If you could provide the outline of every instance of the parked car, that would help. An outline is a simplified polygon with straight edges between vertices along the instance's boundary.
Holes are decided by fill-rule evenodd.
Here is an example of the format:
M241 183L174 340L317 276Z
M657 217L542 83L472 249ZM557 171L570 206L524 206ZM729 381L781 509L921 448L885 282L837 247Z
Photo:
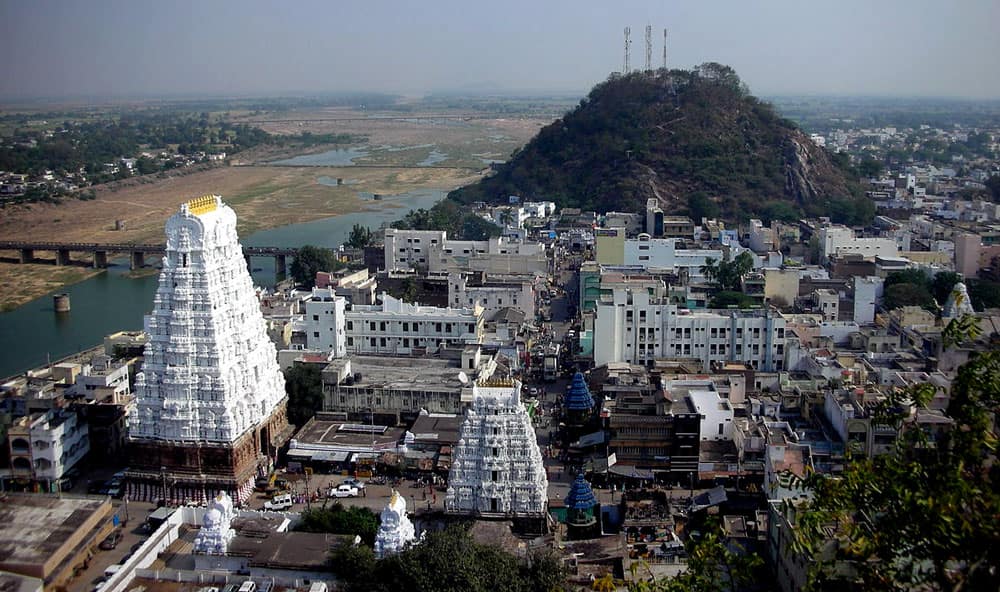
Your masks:
M542 394L544 392L542 388L536 387L530 387L528 390L528 394L531 396L538 396Z
M274 497L271 501L265 502L264 507L265 510L282 511L290 509L293 504L290 494L282 494Z
M99 544L99 548L103 550L110 550L115 549L124 536L120 530L115 530L110 534Z
M343 482L344 485L348 485L354 487L360 491L365 488L365 484L356 478L351 477L347 479Z
M356 497L360 494L358 488L346 484L342 484L336 488L330 490L329 497L341 498L352 497Z

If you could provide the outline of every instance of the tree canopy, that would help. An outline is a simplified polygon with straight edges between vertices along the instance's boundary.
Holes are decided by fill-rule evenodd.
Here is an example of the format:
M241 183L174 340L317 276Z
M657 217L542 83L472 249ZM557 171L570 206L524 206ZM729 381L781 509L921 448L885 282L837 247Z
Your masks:
M731 260L719 261L713 258L707 259L705 264L701 266L700 270L706 277L723 291L740 291L743 278L753 269L753 257L748 251L744 251Z
M292 276L296 283L304 287L311 287L315 285L316 273L320 271L337 271L346 265L339 260L334 252L329 249L312 245L304 245L298 249L290 268Z
M346 244L353 248L363 248L372 244L374 240L374 234L370 229L360 224L355 223L353 226Z
M296 530L304 532L343 534L360 536L364 544L373 546L379 526L379 518L375 513L367 508L359 506L352 506L346 507L339 502L329 506L313 507L304 511Z
M561 563L551 552L532 553L526 558L519 558L497 547L476 542L462 525L454 525L441 532L429 532L421 543L410 547L399 554L376 561L370 548L342 548L335 551L333 558L334 568L349 592L393 592L399 590L415 592L546 592L559 590L566 576Z
M302 426L318 411L322 409L323 399L321 373L321 368L314 364L294 364L284 371L285 383L285 389L288 396L287 412L289 422L297 426Z

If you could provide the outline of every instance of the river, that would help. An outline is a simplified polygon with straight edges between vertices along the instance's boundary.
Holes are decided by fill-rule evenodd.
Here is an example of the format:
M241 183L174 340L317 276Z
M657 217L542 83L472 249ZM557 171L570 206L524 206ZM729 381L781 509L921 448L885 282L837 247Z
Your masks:
M0 316L0 379L45 364L47 359L55 360L100 344L104 336L122 330L135 330L143 328L143 318L151 309L158 279L157 273L137 278L129 277L127 259L118 259L106 272L79 283L56 290L71 295L71 312L63 314L55 314L51 293ZM419 190L395 196L386 196L385 200L367 202L365 211L261 231L240 240L246 246L267 246L296 247L308 244L336 248L346 240L354 223L374 229L400 218L408 212L420 208L429 208L445 196L445 192L437 190ZM275 280L273 258L253 258L251 265L256 285L272 286Z

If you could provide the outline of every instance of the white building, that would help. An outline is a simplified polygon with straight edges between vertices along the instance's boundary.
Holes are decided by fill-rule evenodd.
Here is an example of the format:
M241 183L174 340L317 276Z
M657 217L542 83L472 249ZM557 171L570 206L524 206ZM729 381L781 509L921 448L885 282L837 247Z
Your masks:
M463 347L468 344L481 343L484 333L484 316L482 307L477 305L467 308L444 308L407 303L384 293L380 296L381 304L347 306L346 299L335 295L331 289L314 288L312 297L305 302L304 328L307 350L326 352L330 358L341 358L349 354L378 354L409 355L415 353L435 353L442 347Z
M311 350L328 352L331 357L339 358L345 356L347 352L346 317L346 298L336 295L335 289L327 288L313 288L311 297L303 302L304 314L304 330L306 337L307 348Z
M556 207L554 202L526 202L519 205L512 205L496 206L491 209L491 221L502 228L513 228L522 229L525 221L532 218L543 219L555 214Z
M827 226L819 229L819 238L821 254L824 261L836 255L853 254L859 254L865 257L893 257L899 254L899 246L896 240L892 238L875 237L869 238L856 238L853 229L842 226Z
M382 303L375 305L356 305L346 311L346 350L353 354L382 354L405 355L420 352L434 353L443 347L460 348L466 345L481 343L484 335L484 308L475 303L467 308L443 308L407 303L383 293L381 297Z
M58 486L53 486L52 482L56 481L86 456L90 449L88 427L77 414L66 410L51 410L44 413L35 414L17 419L8 429L7 438L10 453L11 477L29 479L48 483L48 491L58 491Z
M625 288L615 288L610 301L598 302L594 327L594 358L597 366L613 362L644 364L661 358L687 358L700 360L705 371L709 371L712 364L729 362L746 363L761 371L773 372L784 369L785 319L769 310L693 311L659 300L652 299L647 291L635 291Z
M853 321L859 325L870 324L874 322L876 301L882 296L883 282L882 278L872 276L868 277L854 277L854 295L853 308L854 312Z
M448 275L448 302L453 307L482 307L487 318L491 318L495 313L504 308L514 308L523 312L526 319L534 319L536 312L534 287L537 276L494 276L484 275L478 280L472 278L471 274L454 272Z
M81 368L81 373L76 376L72 387L66 389L66 396L81 396L90 401L104 401L109 400L116 403L124 402L131 393L129 365L126 361L114 361L108 356L97 356L88 364L84 364Z
M824 321L837 321L839 314L839 295L835 290L823 288L814 291L813 296L817 311L821 314Z
M695 387L688 391L691 400L701 417L700 434L700 440L733 440L734 412L732 403L714 390L714 385L712 381L707 380L691 386ZM671 391L673 386L665 386L665 390ZM666 384L672 385L673 381Z
M527 517L538 518L544 516L547 508L547 479L535 433L526 409L520 399L521 383L496 381L477 384L473 387L473 402L460 429L460 439L454 451L445 503L446 512L457 514L491 517Z
M624 265L640 265L677 270L686 269L691 277L701 277L700 269L709 259L722 260L723 254L721 250L713 249L684 249L678 248L678 244L683 242L679 239L674 238L662 239L654 239L642 233L637 239L626 239L624 246Z
M145 317L145 329L150 337L144 351L144 366L136 380L137 403L130 434L132 439L231 443L267 419L285 400L284 380L276 361L275 347L267 336L265 324L236 233L236 213L217 196L207 196L186 202L166 223L167 242L152 314Z
M548 269L548 260L545 246L537 242L516 240L505 237L494 237L484 241L448 240L446 231L431 231L386 229L384 239L384 257L387 271L404 271L420 268L432 273L441 273L459 270L483 271L497 273L545 273Z

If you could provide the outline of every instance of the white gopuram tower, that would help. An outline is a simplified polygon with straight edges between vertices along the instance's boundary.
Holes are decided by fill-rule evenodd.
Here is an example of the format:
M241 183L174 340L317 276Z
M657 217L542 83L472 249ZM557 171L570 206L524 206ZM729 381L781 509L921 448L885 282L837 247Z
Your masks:
M473 385L473 400L461 428L459 442L454 452L445 504L447 513L496 518L529 519L535 520L544 518L547 507L547 479L536 437L529 415L520 400L520 383L516 381L492 380Z
M278 447L287 439L286 394L273 343L267 337L265 325L237 235L235 212L217 196L211 195L186 202L166 223L167 244L152 313L146 317L145 328L150 338L145 348L143 368L136 378L137 406L130 423L131 467L128 477L131 498L206 501L211 492L226 491L241 504L251 493L254 477L267 468Z
M399 495L397 491L393 491L389 504L383 510L380 517L380 526L374 546L375 556L381 558L403 551L408 544L415 540L415 527L406 514L406 503L403 497Z

